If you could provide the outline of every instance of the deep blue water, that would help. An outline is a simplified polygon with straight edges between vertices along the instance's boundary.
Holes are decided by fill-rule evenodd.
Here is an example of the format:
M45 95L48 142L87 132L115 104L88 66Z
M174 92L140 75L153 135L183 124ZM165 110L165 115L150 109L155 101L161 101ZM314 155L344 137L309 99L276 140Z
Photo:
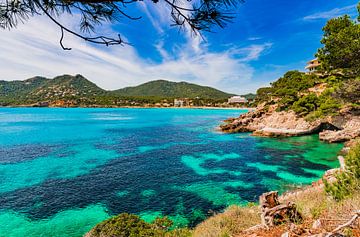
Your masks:
M232 204L243 204L257 200L261 193L271 190L285 190L294 185L308 184L320 177L324 170L337 166L336 153L341 149L341 145L320 143L317 136L276 139L258 138L243 134L222 134L216 131L215 127L228 117L238 116L243 110L179 109L66 109L34 108L0 108L0 236L81 236L94 225L110 216L123 212L136 213L149 222L157 216L168 215L179 226L193 226L211 214L222 210Z

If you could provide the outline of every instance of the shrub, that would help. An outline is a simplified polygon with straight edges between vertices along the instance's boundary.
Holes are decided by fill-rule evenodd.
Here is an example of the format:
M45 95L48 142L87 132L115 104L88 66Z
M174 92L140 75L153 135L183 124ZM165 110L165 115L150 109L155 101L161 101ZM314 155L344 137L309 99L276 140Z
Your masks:
M336 182L332 183L325 182L325 191L332 196L335 200L341 200L349 196L356 190L360 190L360 141L353 147L352 147L345 159L346 165L346 171L339 173L336 177Z
M144 236L148 237L152 236L161 237L186 237L191 235L190 230L186 229L176 229L169 231L173 223L168 217L157 218L151 223L146 222L136 215L125 213L123 213L111 218L100 223L93 228L87 236L92 237L114 236L115 237L140 237Z
M320 101L318 97L313 93L310 94L301 98L293 104L292 109L297 113L304 115L308 114L313 111L316 111L319 106Z
M359 77L355 79L348 80L342 84L340 88L337 90L336 91L336 97L344 101L345 102L353 103L355 104L360 103L360 77Z

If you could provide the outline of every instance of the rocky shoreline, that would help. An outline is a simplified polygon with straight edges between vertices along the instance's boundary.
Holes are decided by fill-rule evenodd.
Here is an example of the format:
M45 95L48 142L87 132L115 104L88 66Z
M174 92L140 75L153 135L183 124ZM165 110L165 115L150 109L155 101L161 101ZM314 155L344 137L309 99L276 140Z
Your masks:
M276 137L297 136L315 134L319 134L319 139L330 143L339 142L345 142L360 137L360 111L341 111L339 115L319 119L312 121L308 121L304 118L299 116L293 111L285 111L277 112L275 107L267 110L263 106L259 106L256 110L243 114L236 118L232 118L225 120L225 124L220 125L220 131L227 133L250 132L255 136Z
M351 147L360 141L360 111L343 110L337 115L319 119L310 122L299 116L294 111L287 111L277 112L276 107L265 109L264 106L259 106L255 111L240 115L239 117L227 119L224 124L220 126L220 130L227 133L248 132L252 132L252 136L278 137L299 136L313 134L319 134L319 139L325 142L333 143L338 142L345 142L345 145L338 157L340 167L326 171L321 179L309 185L285 192L279 197L279 201L285 203L289 203L289 200L293 200L315 193L321 192L324 188L324 181L331 183L336 181L337 175L345 170L345 161L343 155L347 154ZM251 227L243 232L245 236L262 236L261 231L270 228L263 224ZM296 236L316 236L318 237L326 235L318 234L312 235L313 229L320 229L315 224L321 220L315 220L313 227L305 232ZM285 232L280 236L290 236L291 231ZM327 236L334 236L330 231ZM360 218L360 211L357 215L357 218ZM283 207L281 205L276 207Z

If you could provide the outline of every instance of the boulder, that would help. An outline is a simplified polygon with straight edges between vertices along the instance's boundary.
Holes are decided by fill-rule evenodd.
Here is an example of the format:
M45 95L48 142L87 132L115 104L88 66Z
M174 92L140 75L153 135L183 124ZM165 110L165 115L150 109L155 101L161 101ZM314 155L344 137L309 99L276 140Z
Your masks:
M325 141L331 143L344 142L349 141L358 137L360 137L360 126L359 129L352 130L350 129L346 129L338 131L332 131L326 130L319 133L319 139L323 141Z

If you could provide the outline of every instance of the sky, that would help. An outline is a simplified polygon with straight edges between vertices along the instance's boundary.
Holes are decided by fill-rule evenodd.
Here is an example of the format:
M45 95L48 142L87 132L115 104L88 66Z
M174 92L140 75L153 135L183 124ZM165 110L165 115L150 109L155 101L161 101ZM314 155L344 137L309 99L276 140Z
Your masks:
M63 51L59 44L61 30L44 16L35 16L12 30L0 30L0 80L22 80L36 76L54 77L65 74L81 74L104 89L113 90L129 86L134 86L148 81L162 79L174 81L184 81L212 87L228 92L239 94L254 92L260 87L267 86L289 70L298 70L303 71L307 61L313 59L317 49L321 46L322 28L328 19L347 14L355 19L357 15L356 6L358 1L342 0L306 0L300 1L270 0L247 0L234 10L235 18L223 29L214 27L212 33L204 33L203 38L195 36L188 31L173 27L169 10L160 0L156 5L150 0L144 0L129 6L128 11L134 16L143 16L140 20L134 21L123 19L119 23L101 25L97 30L98 34L113 36L120 34L122 38L131 43L131 45L105 47L85 42L67 33L63 42L66 47L72 47L71 51ZM64 15L58 19L71 29L78 29L78 17L75 13L73 16Z

